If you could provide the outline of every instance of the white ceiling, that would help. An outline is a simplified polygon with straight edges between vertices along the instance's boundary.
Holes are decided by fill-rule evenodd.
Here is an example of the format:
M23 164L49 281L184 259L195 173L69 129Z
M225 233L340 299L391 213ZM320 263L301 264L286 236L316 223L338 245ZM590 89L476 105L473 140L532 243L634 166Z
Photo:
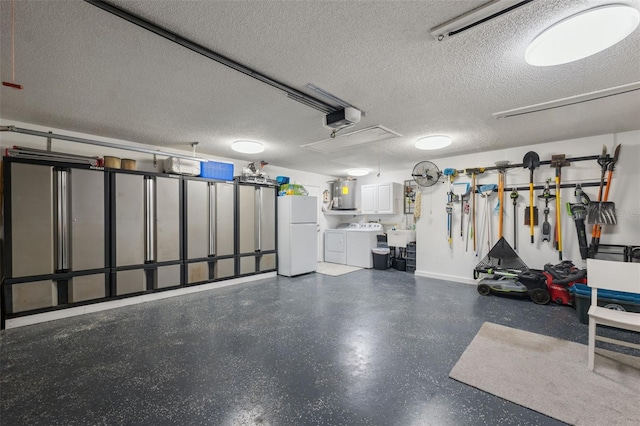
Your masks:
M538 0L441 43L431 38L430 29L483 4L487 0L401 1L112 1L112 3L305 93L331 103L305 88L311 82L367 112L353 131L379 124L403 135L399 138L325 155L298 146L328 138L330 131L322 126L323 113L287 98L285 93L177 45L83 1L15 1L15 35L16 82L25 86L22 91L1 87L0 116L8 119L120 139L190 150L191 141L200 141L198 152L249 161L262 160L278 166L340 176L352 167L387 170L410 170L416 162L446 156L640 129L640 91L547 111L498 120L492 113L640 81L640 30L608 50L580 61L553 67L530 67L523 58L527 44L548 26L566 17L606 2L582 0ZM1 0L1 80L10 81L10 1ZM455 143L442 151L419 151L413 145L418 138L431 134L449 134ZM262 140L267 150L259 155L241 155L230 150L230 143L238 139ZM640 0L635 0L623 2L640 10Z

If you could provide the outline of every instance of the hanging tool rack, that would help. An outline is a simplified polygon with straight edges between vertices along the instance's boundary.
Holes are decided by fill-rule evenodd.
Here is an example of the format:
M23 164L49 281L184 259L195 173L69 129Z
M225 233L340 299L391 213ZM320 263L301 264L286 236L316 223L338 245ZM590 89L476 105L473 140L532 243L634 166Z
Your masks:
M521 169L526 166L522 163L512 164L502 166L491 166L482 168L484 172L503 169ZM569 163L576 162L594 160L596 160L600 157L597 155L590 156L586 156L570 158L565 158ZM519 191L529 191L529 186L508 187L504 187L503 191L510 191L514 190ZM581 183L581 187L598 187L601 183L599 182L587 182ZM559 188L575 188L575 183L568 183L566 184L561 184ZM533 190L544 190L544 184L539 185L534 185ZM540 165L551 165L552 160L540 161ZM457 170L458 175L465 174L465 169Z

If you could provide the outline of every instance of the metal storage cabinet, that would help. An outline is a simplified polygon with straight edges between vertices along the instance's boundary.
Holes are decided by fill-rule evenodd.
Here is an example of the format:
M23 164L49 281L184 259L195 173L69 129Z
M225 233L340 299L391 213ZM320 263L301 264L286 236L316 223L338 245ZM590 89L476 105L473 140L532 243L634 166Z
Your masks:
M181 285L182 268L181 263L181 192L180 177L136 172L111 172L112 192L111 200L113 251L111 257L113 264L113 280L112 295L116 296Z
M237 188L238 222L238 269L239 275L245 275L260 272L272 271L276 269L276 189L271 186L239 183Z
M186 244L185 257L186 277L185 282L190 285L219 279L235 277L235 231L234 184L194 178L185 179L184 184L185 190Z
M5 239L3 269L5 280L2 285L3 307L3 318L38 312L62 305L108 297L107 285L109 273L107 260L106 195L107 179L104 171L75 165L5 157Z

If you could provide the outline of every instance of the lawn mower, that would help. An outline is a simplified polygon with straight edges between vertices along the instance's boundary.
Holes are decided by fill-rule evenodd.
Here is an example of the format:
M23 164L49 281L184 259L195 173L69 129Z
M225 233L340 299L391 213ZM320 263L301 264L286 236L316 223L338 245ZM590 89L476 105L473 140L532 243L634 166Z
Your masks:
M479 294L486 296L493 294L508 296L530 297L533 302L537 304L546 304L551 300L547 288L544 275L537 271L531 270L524 271L492 270L487 273L494 273L493 277L488 277L484 278L478 283L477 290Z
M547 304L550 299L544 274L538 270L529 269L505 239L502 236L485 257L474 269L474 279L479 278L480 274L487 274L491 276L480 280L476 289L482 296L492 294L511 296L529 296L535 304Z
M546 284L551 298L555 303L563 305L574 305L574 296L568 289L576 283L587 284L587 273L586 269L579 269L570 261L564 261L556 265L546 264L543 273L546 278Z

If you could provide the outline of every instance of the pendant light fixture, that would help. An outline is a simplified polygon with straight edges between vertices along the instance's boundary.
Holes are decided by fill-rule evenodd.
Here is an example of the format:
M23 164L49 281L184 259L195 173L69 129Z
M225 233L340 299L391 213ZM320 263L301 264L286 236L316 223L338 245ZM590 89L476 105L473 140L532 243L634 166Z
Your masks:
M564 64L582 59L604 50L621 41L628 36L637 28L640 21L640 14L637 9L626 5L616 4L611 4L590 9L571 16L555 24L544 31L533 40L526 50L525 55L526 62L535 66L548 66Z

